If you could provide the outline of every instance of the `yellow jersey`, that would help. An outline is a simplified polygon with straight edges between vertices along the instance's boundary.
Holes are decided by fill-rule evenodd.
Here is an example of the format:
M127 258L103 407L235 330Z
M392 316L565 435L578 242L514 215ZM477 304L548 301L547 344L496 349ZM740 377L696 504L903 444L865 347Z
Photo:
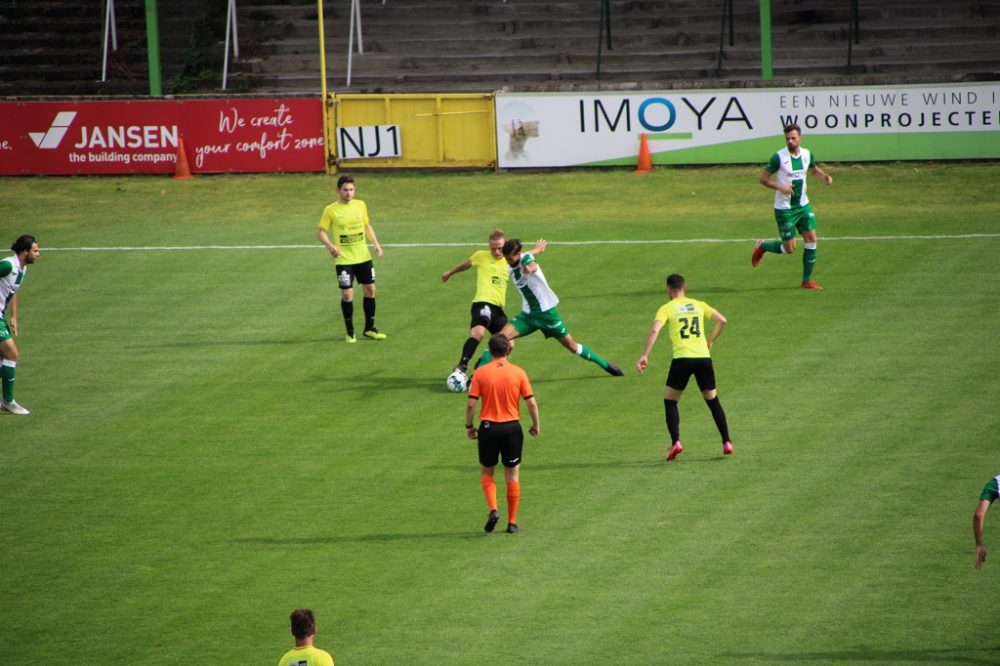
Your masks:
M506 261L503 257L495 258L489 250L478 250L469 259L470 263L477 269L476 274L477 287L473 301L489 303L503 308L505 304L506 291L509 280L509 273Z
M338 200L325 208L318 228L324 229L333 243L341 249L342 253L335 260L335 265L346 265L363 263L372 259L366 240L366 229L370 224L366 206L362 200L354 199L345 204Z
M278 666L334 666L334 661L329 653L313 646L308 646L291 648L278 662Z
M667 327L673 350L673 358L704 358L710 356L707 344L706 322L717 311L704 302L684 297L673 299L657 310L655 318Z

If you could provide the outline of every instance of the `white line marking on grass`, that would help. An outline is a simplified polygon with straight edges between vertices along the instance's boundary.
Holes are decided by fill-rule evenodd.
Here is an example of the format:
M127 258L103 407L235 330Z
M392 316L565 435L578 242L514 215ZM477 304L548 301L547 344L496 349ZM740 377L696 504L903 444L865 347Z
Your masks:
M306 245L214 245L192 246L120 246L98 247L43 247L43 251L94 252L115 251L184 251L225 250L324 250L318 243ZM550 241L549 245L570 246L619 245L689 244L754 243L757 238L730 239L702 238L698 239L607 240L579 241ZM1000 239L1000 233L983 233L977 234L928 235L818 237L823 241L892 241ZM416 243L382 244L388 248L475 247L481 247L483 243Z

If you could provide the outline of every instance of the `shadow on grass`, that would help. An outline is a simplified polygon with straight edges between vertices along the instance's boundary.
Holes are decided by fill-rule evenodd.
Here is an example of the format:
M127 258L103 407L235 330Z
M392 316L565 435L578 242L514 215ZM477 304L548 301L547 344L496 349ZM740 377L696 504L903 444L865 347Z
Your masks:
M769 653L727 653L719 655L720 661L729 661L733 659L772 662L831 662L842 661L871 663L894 662L960 663L973 664L1000 664L1000 646L987 648L977 648L879 650L874 648L860 647L836 651L773 654Z
M582 470L586 469L605 470L609 469L636 468L644 469L660 467L680 468L689 463L706 463L724 460L727 457L721 456L706 458L694 457L675 462L668 463L660 456L640 460L628 461L576 462L534 463L529 459L525 468L527 472L544 471ZM478 465L473 458L472 464L462 465L429 465L430 468L435 469L467 472Z
M458 541L482 538L483 532L468 531L470 532L438 533L382 534L311 537L252 537L234 539L230 542L239 545L262 546L297 546L320 545L334 545L352 543L383 543L387 542L437 540L442 541Z

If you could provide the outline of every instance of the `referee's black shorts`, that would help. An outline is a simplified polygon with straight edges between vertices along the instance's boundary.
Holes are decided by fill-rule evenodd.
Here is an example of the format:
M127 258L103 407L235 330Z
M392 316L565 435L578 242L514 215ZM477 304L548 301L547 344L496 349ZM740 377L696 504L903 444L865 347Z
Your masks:
M500 422L482 421L478 429L478 451L480 464L485 467L495 467L499 458L504 466L509 468L517 466L521 461L523 441L523 431L519 421Z
M694 376L701 392L716 389L716 382L712 360L708 357L700 358L676 358L672 360L666 381L667 386L678 391L683 391L686 387L691 376Z

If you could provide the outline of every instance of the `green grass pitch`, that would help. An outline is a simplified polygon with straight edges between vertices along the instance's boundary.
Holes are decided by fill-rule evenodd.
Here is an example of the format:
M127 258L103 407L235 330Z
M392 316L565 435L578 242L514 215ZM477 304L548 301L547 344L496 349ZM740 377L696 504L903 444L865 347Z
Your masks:
M378 322L389 340L345 345L331 260L314 238L320 212L334 197L333 178L318 176L0 179L0 242L26 232L37 235L43 251L21 291L17 398L34 412L30 417L0 416L0 664L268 664L289 648L288 612L303 605L317 611L319 644L345 664L438 664L999 663L1000 515L986 516L986 567L974 572L971 513L982 485L1000 470L996 432L1000 426L1000 261L1000 165L830 165L834 186L811 183L820 236L815 293L800 290L801 254L748 264L754 238L775 236L770 193L757 185L758 167L493 174L356 174L385 253L378 266ZM512 358L529 371L541 407L542 436L525 442L519 535L487 534L475 452L462 427L464 400L443 386L466 336L472 272L442 285L438 275L483 246L493 226L529 241L545 236L552 244L541 261L573 335L627 371L615 379L537 335L521 340ZM645 376L634 369L668 272L685 274L692 295L716 306L731 321L712 354L737 453L724 458L709 412L692 387L680 403L685 454L667 465L662 393L670 342L662 335Z

